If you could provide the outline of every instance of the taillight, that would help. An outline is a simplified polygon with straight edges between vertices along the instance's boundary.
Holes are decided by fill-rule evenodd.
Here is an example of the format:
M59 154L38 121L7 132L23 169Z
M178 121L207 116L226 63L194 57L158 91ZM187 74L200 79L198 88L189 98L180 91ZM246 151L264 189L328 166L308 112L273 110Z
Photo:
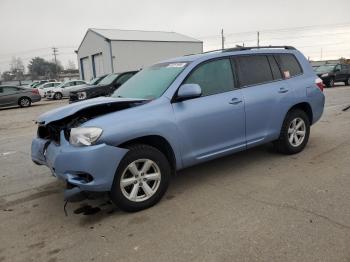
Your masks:
M38 89L32 89L32 93L36 94L40 94L39 93Z
M322 92L323 92L324 86L322 79L318 78L315 80L315 83Z

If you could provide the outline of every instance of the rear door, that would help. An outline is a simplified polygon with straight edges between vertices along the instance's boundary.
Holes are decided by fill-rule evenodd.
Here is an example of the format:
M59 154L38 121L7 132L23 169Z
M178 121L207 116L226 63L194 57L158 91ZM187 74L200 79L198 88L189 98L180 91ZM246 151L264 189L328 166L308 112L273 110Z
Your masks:
M274 56L272 55L260 55L255 55L235 56L234 60L240 87L242 88L243 95L245 103L246 125L246 135L247 147L251 147L276 137L279 133L279 124L283 119L285 110L289 105L288 101L292 95L290 88L283 79L284 78ZM283 72L287 75L291 72Z
M183 157L184 165L188 165L196 163L240 150L245 149L245 132L244 103L242 93L235 85L230 59L226 58L211 61L201 64L190 73L184 83L194 83L199 85L203 91L201 97L180 102L175 102L172 104L176 120L177 120L180 136L183 142Z

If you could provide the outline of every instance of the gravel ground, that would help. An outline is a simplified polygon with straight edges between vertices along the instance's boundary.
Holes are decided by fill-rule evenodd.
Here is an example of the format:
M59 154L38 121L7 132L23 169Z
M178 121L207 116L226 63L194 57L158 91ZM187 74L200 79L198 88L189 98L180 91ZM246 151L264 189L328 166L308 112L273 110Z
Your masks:
M350 111L341 111L350 104L350 87L340 86L332 89L326 89L326 108L323 117L312 129L309 143L306 149L298 155L286 156L275 153L270 145L263 146L181 171L173 179L168 192L160 203L151 209L132 214L122 212L105 200L87 201L67 205L68 217L63 213L63 185L51 176L48 168L32 164L30 157L30 143L37 130L33 120L39 115L51 109L64 105L67 101L40 102L27 109L15 108L0 109L0 261L212 261L350 261ZM82 206L92 214L76 214Z

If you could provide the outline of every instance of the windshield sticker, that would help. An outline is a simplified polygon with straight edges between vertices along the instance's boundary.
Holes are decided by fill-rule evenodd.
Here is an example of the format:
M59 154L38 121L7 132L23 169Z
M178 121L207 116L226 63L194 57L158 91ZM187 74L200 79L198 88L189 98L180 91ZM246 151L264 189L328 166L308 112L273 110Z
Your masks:
M172 63L168 65L167 68L181 68L187 65L185 64L187 63Z

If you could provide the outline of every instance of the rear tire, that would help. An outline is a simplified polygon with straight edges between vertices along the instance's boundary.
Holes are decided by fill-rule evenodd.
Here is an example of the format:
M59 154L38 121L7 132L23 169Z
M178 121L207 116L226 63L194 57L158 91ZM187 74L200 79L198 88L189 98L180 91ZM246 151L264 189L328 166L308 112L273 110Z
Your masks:
M60 92L56 92L58 93L55 93L53 97L55 101L56 100L61 100L62 98L62 94Z
M27 97L23 97L19 99L18 103L20 107L30 107L31 105L31 99Z
M280 136L278 140L274 142L275 147L278 152L285 154L295 154L301 152L305 147L308 141L310 132L310 123L309 119L307 115L303 110L296 109L289 112L285 118L281 131Z
M121 209L128 212L136 212L150 207L158 203L167 190L169 183L171 174L171 170L169 162L163 153L153 147L146 145L141 144L137 145L129 146L129 150L120 163L116 172L110 194L112 202Z

